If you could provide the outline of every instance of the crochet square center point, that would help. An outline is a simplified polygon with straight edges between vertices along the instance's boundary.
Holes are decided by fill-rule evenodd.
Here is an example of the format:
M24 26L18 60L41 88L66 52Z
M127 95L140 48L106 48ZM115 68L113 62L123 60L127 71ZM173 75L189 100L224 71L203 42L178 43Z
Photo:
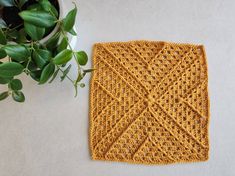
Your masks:
M93 62L93 66L96 70L93 73L91 82L90 99L90 145L92 158L98 160L122 161L126 162L148 164L167 164L177 162L187 162L204 161L208 159L209 147L208 134L209 112L208 83L208 78L206 58L203 45L179 44L163 42L145 41L132 41L128 42L98 43L94 45Z

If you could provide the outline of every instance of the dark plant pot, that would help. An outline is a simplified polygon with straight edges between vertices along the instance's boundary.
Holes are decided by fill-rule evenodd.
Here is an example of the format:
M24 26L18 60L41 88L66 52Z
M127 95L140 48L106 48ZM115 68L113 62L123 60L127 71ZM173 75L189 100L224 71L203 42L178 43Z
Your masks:
M2 18L10 28L14 28L18 26L22 23L22 19L19 17L18 12L19 14L19 9L15 7L4 7L0 8L0 18ZM54 5L57 10L59 14L59 19L63 18L64 14L63 8L63 0L50 0L50 2ZM40 42L44 43L55 34L58 30L58 26L56 24L51 30ZM22 8L22 10L24 10L28 7L36 2L35 0L28 0L30 1L26 2ZM18 28L19 30L22 26Z

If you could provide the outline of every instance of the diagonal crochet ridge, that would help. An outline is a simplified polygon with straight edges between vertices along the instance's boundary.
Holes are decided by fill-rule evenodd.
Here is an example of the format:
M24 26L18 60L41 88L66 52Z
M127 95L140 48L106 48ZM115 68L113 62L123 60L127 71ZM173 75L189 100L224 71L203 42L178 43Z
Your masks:
M93 67L96 69L92 75L90 95L90 146L92 158L96 160L105 160L147 164L166 164L178 162L189 162L204 161L208 159L209 151L208 127L209 122L208 72L204 47L201 45L183 44L149 41L133 41L129 42L98 43L94 45L93 58Z

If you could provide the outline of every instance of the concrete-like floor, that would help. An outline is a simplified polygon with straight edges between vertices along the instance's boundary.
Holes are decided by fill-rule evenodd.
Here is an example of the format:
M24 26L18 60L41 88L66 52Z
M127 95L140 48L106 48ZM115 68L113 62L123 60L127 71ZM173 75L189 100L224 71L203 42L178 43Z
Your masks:
M234 176L235 154L235 93L235 19L235 0L129 0L84 0L77 2L79 10L77 21L78 38L77 49L86 50L91 58L92 46L95 42L138 40L142 39L189 43L204 44L206 49L209 68L209 86L211 105L210 138L210 159L206 162L183 164L175 164L164 166L155 166L135 165L124 163L94 161L90 159L88 144L88 115L89 109L88 102L89 86L79 90L78 98L74 98L74 91L72 85L67 81L60 83L59 79L52 84L39 86L33 81L23 76L26 102L22 104L16 103L9 99L0 103L0 176L7 176L105 176L155 176L159 175L170 176ZM65 0L65 6L72 7L69 1ZM90 76L87 76L83 81L88 84ZM76 70L74 66L72 73L75 77ZM0 90L4 89L0 85Z

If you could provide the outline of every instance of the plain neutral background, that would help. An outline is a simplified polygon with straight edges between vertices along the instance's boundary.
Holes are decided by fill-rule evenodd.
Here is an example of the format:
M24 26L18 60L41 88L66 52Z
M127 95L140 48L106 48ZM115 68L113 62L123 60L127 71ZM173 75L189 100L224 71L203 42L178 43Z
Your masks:
M87 51L90 57L88 67L90 67L92 45L96 42L119 41L138 40L142 39L201 44L205 45L208 59L209 71L209 86L211 105L210 138L210 159L206 162L183 164L174 164L163 166L150 166L111 162L93 161L90 158L88 143L88 130L89 124L88 115L89 109L88 102L89 86L79 90L78 98L74 98L74 91L72 85L67 81L60 83L59 78L52 84L40 86L26 76L22 76L24 83L24 90L27 100L22 104L16 103L9 99L0 103L0 176L132 176L155 176L159 175L170 176L235 176L235 170L235 94L235 0L229 0L101 0L82 0L77 2L79 9L77 21L78 41L76 48ZM71 9L71 1L66 0L65 5ZM91 77L87 76L84 81L87 85ZM73 78L76 72L75 66L71 73Z

